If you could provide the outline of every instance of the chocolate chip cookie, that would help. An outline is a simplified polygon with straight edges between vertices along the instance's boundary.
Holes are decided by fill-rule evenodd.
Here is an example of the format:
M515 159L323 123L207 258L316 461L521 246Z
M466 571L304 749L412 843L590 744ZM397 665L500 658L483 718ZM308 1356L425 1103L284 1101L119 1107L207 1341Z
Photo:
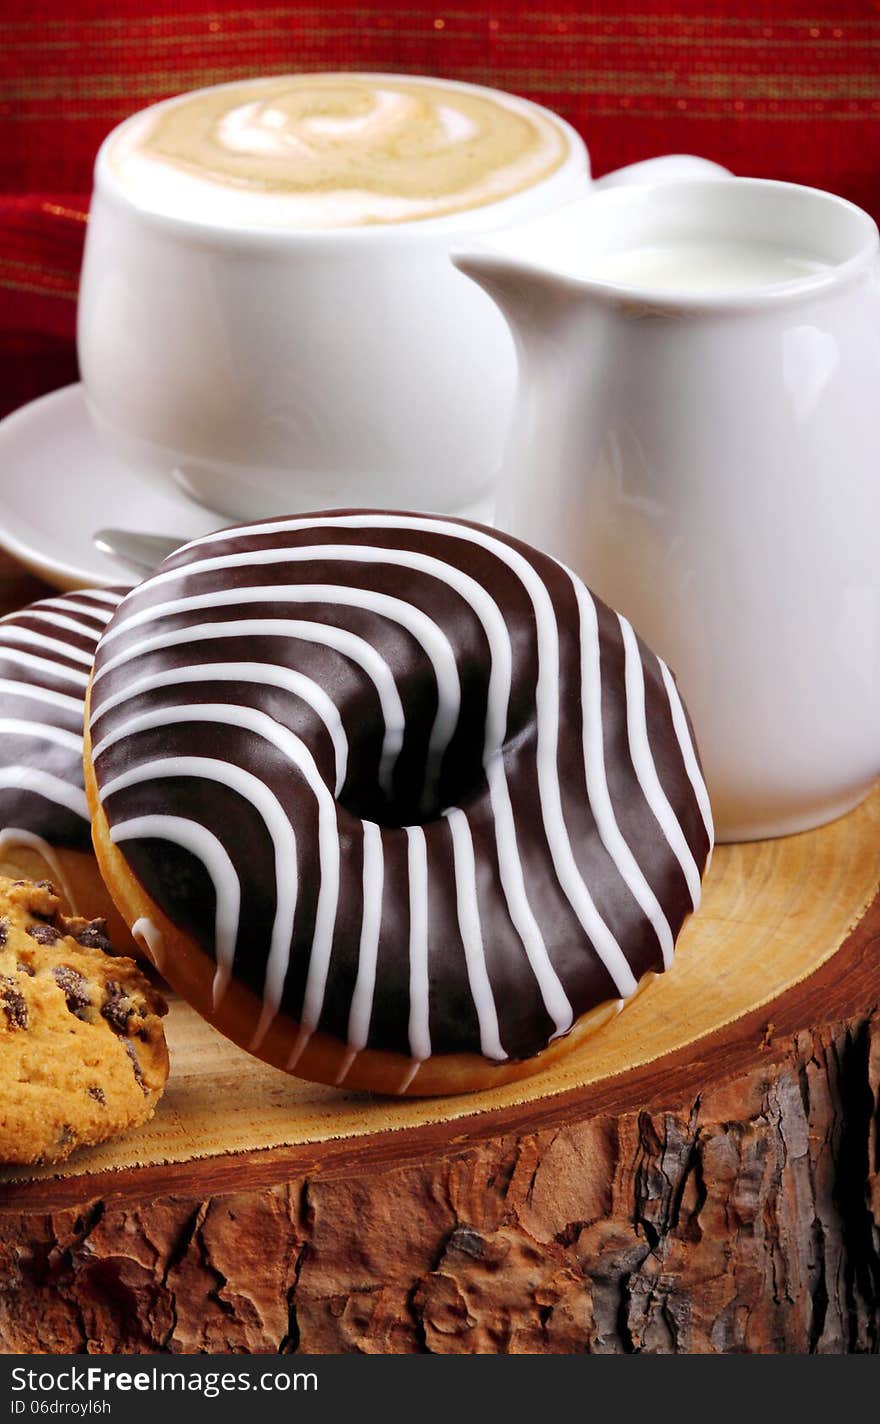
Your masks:
M79 1146L95 1144L147 1121L153 1114L168 1077L168 1056L161 1020L168 1007L131 958L111 957L103 921L64 917L52 885L0 878L0 1163L42 1163L62 1161Z

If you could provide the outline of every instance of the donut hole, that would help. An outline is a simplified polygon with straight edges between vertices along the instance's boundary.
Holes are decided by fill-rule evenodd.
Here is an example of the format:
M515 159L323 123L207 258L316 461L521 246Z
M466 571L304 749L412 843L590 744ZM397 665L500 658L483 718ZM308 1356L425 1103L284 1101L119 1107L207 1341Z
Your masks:
M486 684L467 668L463 670L460 718L438 764L431 754L430 737L437 705L433 682L428 678L413 678L409 685L402 679L404 704L409 712L402 744L393 763L389 786L382 783L382 727L365 721L349 754L349 772L338 803L359 820L371 820L385 827L417 826L438 820L445 810L465 805L486 790L486 774L483 769L483 752L486 739Z
M339 805L357 819L371 821L391 829L437 822L447 810L468 806L487 792L484 758L486 748L489 652L477 629L470 628L471 643L457 658L460 694L453 731L444 747L441 730L439 765L432 741L442 720L438 711L438 684L433 670L424 658L414 658L407 643L394 650L386 643L385 656L394 674L405 716L402 745L393 757L390 778L383 775L384 723L377 710L371 716L364 702L342 711L350 735L346 780L337 798ZM529 725L535 705L531 686L511 690L503 749ZM465 625L458 630L462 639L468 630Z
M449 809L466 805L486 790L486 780L482 762L482 740L465 733L454 737L442 760L438 774L430 775L426 746L404 746L394 769L390 795L380 786L374 763L369 775L364 773L357 758L353 758L354 769L338 798L339 805L356 819L372 821L388 829L435 822Z

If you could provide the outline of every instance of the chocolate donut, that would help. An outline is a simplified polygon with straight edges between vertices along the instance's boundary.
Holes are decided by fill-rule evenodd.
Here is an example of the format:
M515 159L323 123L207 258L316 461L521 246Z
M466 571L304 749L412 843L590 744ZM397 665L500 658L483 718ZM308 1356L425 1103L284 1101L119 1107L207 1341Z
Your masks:
M52 880L68 914L108 918L111 940L115 934L119 948L130 948L130 939L101 879L92 848L90 819L83 781L83 728L86 691L98 638L127 589L88 590L43 599L0 620L0 875L13 879Z
M570 570L519 541L467 522L408 513L334 512L244 526L206 536L179 550L122 602L98 644L85 765L100 864L127 922L174 986L233 1040L279 1067L314 1079L382 1091L432 1093L475 1088L531 1073L578 1042L671 961L676 935L698 900L713 837L709 804L687 718L670 671Z

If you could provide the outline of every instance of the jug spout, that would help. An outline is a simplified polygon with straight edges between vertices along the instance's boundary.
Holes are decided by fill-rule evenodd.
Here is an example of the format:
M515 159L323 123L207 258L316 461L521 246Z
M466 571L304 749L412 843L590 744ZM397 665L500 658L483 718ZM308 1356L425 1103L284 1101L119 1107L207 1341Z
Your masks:
M468 247L458 246L449 254L455 267L488 292L517 335L543 327L548 320L557 319L563 306L569 311L592 307L596 296L584 267L583 251L596 227L597 208L602 211L617 195L588 195L525 223L486 235Z
M484 290L502 312L517 339L541 327L545 321L555 315L561 300L570 303L574 297L582 302L589 296L580 285L570 282L564 274L537 258L487 244L480 244L468 249L459 249L452 252L451 259L455 266Z

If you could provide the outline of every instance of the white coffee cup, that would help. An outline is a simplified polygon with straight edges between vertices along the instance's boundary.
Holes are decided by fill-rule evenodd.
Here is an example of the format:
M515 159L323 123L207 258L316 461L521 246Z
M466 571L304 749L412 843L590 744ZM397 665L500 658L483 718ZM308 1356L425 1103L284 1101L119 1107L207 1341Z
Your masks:
M411 507L490 520L516 382L515 348L505 321L489 298L450 264L449 250L471 237L551 211L588 191L589 157L580 136L564 121L521 99L516 104L552 119L569 147L561 166L539 182L500 201L438 218L372 226L300 231L205 222L148 211L121 184L108 157L117 129L99 151L80 295L78 347L87 404L101 438L121 461L147 478L184 489L193 499L233 519L336 506ZM496 92L458 83L453 88L492 95Z

